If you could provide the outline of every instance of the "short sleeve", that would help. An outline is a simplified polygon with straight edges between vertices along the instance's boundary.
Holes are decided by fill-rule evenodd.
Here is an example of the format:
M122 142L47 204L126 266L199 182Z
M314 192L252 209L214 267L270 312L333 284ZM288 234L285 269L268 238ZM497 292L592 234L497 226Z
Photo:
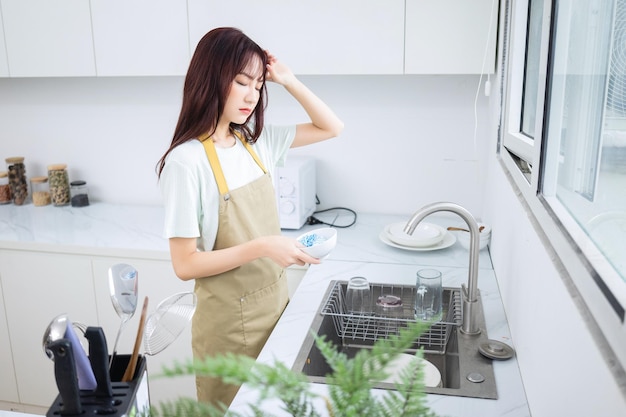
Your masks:
M191 238L196 238L200 236L200 217L202 209L201 206L199 179L197 175L188 165L176 160L171 160L165 165L161 174L159 183L165 206L165 226L164 233L166 238L178 237Z

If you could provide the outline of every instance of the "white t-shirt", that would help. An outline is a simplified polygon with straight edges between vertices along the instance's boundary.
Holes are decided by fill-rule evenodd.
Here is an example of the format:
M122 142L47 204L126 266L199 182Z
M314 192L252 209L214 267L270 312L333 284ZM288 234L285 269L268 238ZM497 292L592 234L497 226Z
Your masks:
M165 237L197 238L197 246L199 250L213 250L218 227L219 191L203 145L199 140L192 140L175 147L167 157L159 183L165 206ZM240 141L238 139L232 148L216 148L219 160L229 189L235 189L247 184L261 176L262 171ZM292 126L265 126L260 137L252 147L272 177L275 167L284 165L287 152L294 140L296 127Z

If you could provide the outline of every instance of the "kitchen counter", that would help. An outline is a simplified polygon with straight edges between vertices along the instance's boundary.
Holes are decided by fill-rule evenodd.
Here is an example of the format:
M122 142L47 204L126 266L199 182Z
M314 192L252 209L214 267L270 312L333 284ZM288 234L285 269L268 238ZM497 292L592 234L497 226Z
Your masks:
M61 252L89 254L96 253L100 255L104 253L113 256L123 256L129 251L138 252L149 258L169 260L169 248L167 240L163 238L163 208L159 206L124 205L96 203L86 207L76 208L70 206L60 207L49 206L35 207L32 203L22 206L0 205L0 248L37 250L46 251L53 247L54 252ZM413 263L416 256L426 265L446 264L452 266L467 267L467 252L456 244L451 248L440 251L426 252L429 256L419 256L417 252L400 250L384 245L378 237L384 225L394 222L407 220L408 216L372 214L359 214L357 224L345 229L339 229L340 241L330 259L390 263ZM454 216L440 216L432 215L427 221L443 225L464 226L462 220ZM333 214L315 215L323 221L347 224L351 221L351 216L345 215L335 219ZM299 230L283 230L283 234L295 238L306 231L325 226L321 224L306 226ZM479 267L492 268L487 251L481 251Z
M331 280L345 280L356 275L364 276L374 283L414 284L416 270L425 266L438 267L443 273L445 286L458 286L467 281L468 252L457 243L448 248L435 251L409 251L391 247L381 242L379 235L385 225L393 222L406 221L409 216L370 214L359 214L357 224L345 229L338 229L338 246L322 264L310 267L259 357L259 361L272 364L277 358L288 366L292 365ZM130 206L96 203L82 208L25 205L18 207L12 205L0 206L0 249L21 249L30 251L117 256L127 256L129 252L148 259L169 260L167 240L162 237L163 211L161 207L149 206ZM494 362L499 400L487 400L428 394L428 403L439 415L460 416L472 415L521 417L530 415L516 359ZM483 249L480 253L478 286L481 292L486 321L488 337L513 345L488 251ZM246 404L256 401L256 393L244 385L233 402L232 409L242 411L247 408ZM431 215L426 221L445 226L463 226L463 221L453 215ZM296 237L305 231L324 225L308 225L300 230L283 230L283 234ZM274 413L279 414L279 405L270 401L264 404ZM316 392L325 393L325 385L311 384ZM349 217L337 221L349 222Z
M416 271L423 266L434 266L443 272L443 286L457 287L467 282L468 252L457 243L446 249L415 252L390 247L381 242L378 236L385 225L397 221L406 221L409 217L384 215L360 214L357 224L351 228L338 230L338 246L322 264L311 266L258 358L260 362L271 364L279 361L290 367L294 363L302 343L325 295L329 282L333 280L347 280L353 276L364 276L372 283L389 283L414 285ZM497 384L498 400L468 398L428 394L428 405L441 416L522 417L530 414L516 358L503 361L494 361L494 371ZM491 339L498 340L513 346L495 275L491 265L488 250L484 250L480 252L478 287L480 291L485 315L487 336ZM247 404L258 404L256 392L243 385L231 406L231 410L242 412L247 411ZM439 216L433 215L425 220L442 226L451 225L462 226L462 220L445 215ZM280 416L280 404L275 401L268 401L262 405L265 410ZM312 384L313 391L320 394L326 394L326 386L322 384ZM324 404L320 401L318 409L325 410ZM320 226L305 226L305 230ZM376 390L377 394L383 394L385 390Z

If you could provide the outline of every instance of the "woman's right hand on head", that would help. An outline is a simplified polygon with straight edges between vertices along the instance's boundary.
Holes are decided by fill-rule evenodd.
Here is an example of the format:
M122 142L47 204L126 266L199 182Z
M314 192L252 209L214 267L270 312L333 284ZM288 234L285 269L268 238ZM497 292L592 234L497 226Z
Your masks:
M292 84L296 78L290 68L280 61L273 55L267 51L266 52L268 59L266 78L266 81L271 81L286 87L288 84Z
M266 256L271 259L280 266L284 268L292 265L319 264L320 260L309 255L304 252L299 248L297 240L285 236L277 235L275 236L267 236L259 238Z

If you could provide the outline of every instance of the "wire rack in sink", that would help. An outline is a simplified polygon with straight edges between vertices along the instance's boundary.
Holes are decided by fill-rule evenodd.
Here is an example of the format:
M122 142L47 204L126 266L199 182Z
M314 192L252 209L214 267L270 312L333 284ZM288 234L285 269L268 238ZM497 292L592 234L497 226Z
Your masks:
M365 347L372 346L379 338L385 338L398 333L399 329L405 327L411 322L415 322L414 310L415 286L383 284L376 284L370 283L372 306L375 306L375 300L381 295L392 295L402 298L402 307L397 308L391 315L390 311L376 311L373 307L371 313L352 314L348 312L345 305L346 281L333 281L327 298L320 313L333 317L334 326L344 346ZM443 320L435 323L417 339L413 350L423 348L425 352L444 354L448 339L453 328L461 324L461 302L460 289L444 287L443 296Z

